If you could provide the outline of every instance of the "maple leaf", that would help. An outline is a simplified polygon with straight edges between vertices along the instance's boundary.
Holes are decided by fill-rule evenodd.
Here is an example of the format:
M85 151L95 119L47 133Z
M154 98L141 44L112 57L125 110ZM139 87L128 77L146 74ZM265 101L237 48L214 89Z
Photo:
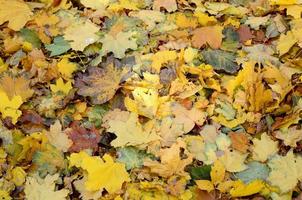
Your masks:
M55 37L52 44L49 44L45 45L45 48L49 51L51 52L50 57L55 56L60 55L66 52L71 48L70 44L66 41L65 42L64 37L60 36L56 36L58 37Z
M72 143L72 142L68 137L65 132L66 131L62 131L62 125L61 125L59 120L56 120L54 124L50 126L50 130L46 133L48 139L50 143L56 147L58 149L64 152L67 152L70 147L71 147Z
M158 72L159 72L161 67L162 67L162 65L170 61L172 61L176 59L177 57L177 53L175 51L171 51L165 50L167 51L160 51L156 53L152 56L152 68L153 68Z
M27 177L24 191L25 193L26 199L31 200L41 200L39 199L49 200L53 199L60 200L65 200L69 192L67 189L55 190L55 181L59 178L59 174L55 174L53 175L48 175L43 179L42 179L37 175L34 177Z
M97 26L93 23L88 20L84 21L80 20L77 22L75 21L74 23L66 28L64 32L64 39L70 42L71 40L70 45L72 49L78 51L82 51L89 45L94 43L98 40L98 36L95 34L99 31L99 27Z
M9 1L5 0L1 0L0 2L1 6L0 11L0 24L4 24L3 23L8 21L8 27L16 31L20 30L26 23L30 20L32 13L30 8L25 2L17 0L11 0Z
M192 40L192 45L197 48L201 48L204 45L208 44L211 48L215 49L219 49L221 45L222 41L223 34L222 33L223 27L219 26L207 26L209 27L205 27L199 28L194 30Z
M72 78L72 73L76 71L77 69L77 65L75 63L71 62L70 62L68 58L62 58L58 63L57 65L58 71L62 74L63 78L68 80L68 79Z
M58 92L62 92L67 95L72 88L71 81L66 81L68 82L64 83L62 78L60 78L56 80L56 84L50 84L51 91L55 93Z
M220 158L221 161L224 165L226 170L230 172L239 172L244 170L248 167L244 164L244 162L247 156L247 154L240 153L240 152L235 150L231 151L227 150L224 155Z
M206 113L205 113L200 110L196 108L192 108L191 110L188 110L184 107L179 104L173 104L172 107L172 112L175 116L175 122L178 123L183 124L184 127L183 128L185 133L187 133L193 129L195 125L196 124L200 126L205 122L206 117Z
M98 130L94 128L88 129L85 128L80 126L79 122L75 121L70 125L71 129L66 129L66 133L70 139L73 143L71 147L70 146L69 151L74 152L78 152L85 149L91 149L94 151L96 151L98 147L98 143L100 139L100 135Z
M243 153L246 153L249 147L249 140L245 133L238 133L232 132L227 135L229 135L232 142L232 147L237 150Z
M270 161L269 159L268 165L271 169L271 171L268 178L268 182L269 180L273 186L278 186L281 192L281 193L285 193L291 190L295 187L299 180L301 181L302 179L302 169L301 171L302 158L299 156L294 154L292 150L290 150L285 156L275 155Z
M273 141L266 133L264 133L261 135L261 139L254 138L252 141L253 141L253 159L259 161L263 162L265 161L271 156L278 152L278 143L277 141Z
M118 161L125 164L126 169L129 170L135 168L139 168L143 166L144 159L151 156L147 154L147 153L138 149L134 147L122 147L124 148L119 148L117 152L118 157L117 160Z
M128 110L147 117L151 119L156 115L159 105L159 99L158 92L154 89L150 89L138 87L137 86L132 93L134 100L128 97L125 98L125 105L127 109Z
M173 144L170 148L162 149L160 150L158 154L160 157L161 162L155 161L148 159L145 160L144 165L145 166L149 167L152 173L155 173L163 177L169 177L175 174L182 175L182 176L187 174L184 170L184 169L188 164L192 162L192 155L187 153L188 154L187 158L184 159L180 158L180 149L185 147L185 143L181 141L177 141L179 142Z
M10 100L7 95L4 91L0 90L0 96L1 102L0 107L0 111L2 114L2 118L11 117L12 119L12 123L15 124L22 113L18 108L23 104L22 97L18 95L19 96L13 96L12 100L11 98Z
M109 119L106 123L106 120L105 123L108 124L107 132L111 132L118 136L117 137L116 139L111 142L111 143L114 147L118 147L127 146L133 145L133 146L146 144L152 141L159 140L159 136L152 130L152 121L143 125L138 121L138 115L134 113L128 113L128 117L127 118L123 118L115 117L113 119ZM119 112L115 113L119 115Z
M266 164L261 163L256 161L251 161L253 162L247 163L248 167L246 170L239 172L235 174L235 177L238 178L247 184L255 180L266 180L269 174L269 169Z
M275 132L276 136L276 138L283 140L284 144L292 147L296 147L298 142L302 140L302 130L297 128L296 126L293 126L287 129L283 130L282 129Z
M213 191L216 186L218 190L222 189L221 193L222 192L224 187L223 184L224 184L223 179L224 181L226 171L225 170L224 165L220 162L222 161L216 160L211 168L210 174L211 180L212 181L206 180L195 180L196 183L198 188L202 190L207 190L205 191L209 192Z
M110 64L104 69L105 68L101 68L93 67L88 69L88 75L82 75L77 79L76 80L75 86L80 89L76 92L83 96L89 96L94 104L102 104L108 101L114 96L116 92L120 87L120 83L124 74L125 74L126 70L127 69L122 70L116 67L112 64Z
M90 191L94 191L106 189L106 191L110 194L114 193L121 189L123 182L129 182L130 180L129 176L125 168L125 165L121 163L116 163L110 155L106 154L103 157L103 161L100 157L94 156L89 156L86 152L80 151L82 152L71 154L69 158L70 166L74 166L80 168L87 171L87 179L85 183L86 189Z
M8 76L4 76L4 77L0 79L0 90L2 90L6 93L9 98L10 99L11 99L15 96L21 96L23 101L25 101L33 95L34 92L35 91L30 88L30 81L24 77L21 76L16 78L14 77Z
M112 52L116 58L123 58L127 49L131 49L133 50L137 49L136 39L133 39L132 37L134 33L135 32L120 32L118 33L114 36L110 34L106 34L105 36L101 41L103 45L102 47L102 51L106 53Z

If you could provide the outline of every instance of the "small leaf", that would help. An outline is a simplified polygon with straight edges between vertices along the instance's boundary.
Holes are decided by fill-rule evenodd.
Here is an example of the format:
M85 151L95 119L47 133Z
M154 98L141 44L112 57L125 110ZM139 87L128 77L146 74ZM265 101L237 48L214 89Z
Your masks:
M53 43L51 44L45 45L46 49L51 52L50 57L55 56L60 55L66 52L70 49L71 49L71 47L69 43L67 43L69 42L63 39L65 38L61 36L57 36L56 38L55 36Z
M194 180L198 179L209 180L211 179L210 175L211 169L211 165L206 165L199 167L195 167L191 168L190 173L191 178Z

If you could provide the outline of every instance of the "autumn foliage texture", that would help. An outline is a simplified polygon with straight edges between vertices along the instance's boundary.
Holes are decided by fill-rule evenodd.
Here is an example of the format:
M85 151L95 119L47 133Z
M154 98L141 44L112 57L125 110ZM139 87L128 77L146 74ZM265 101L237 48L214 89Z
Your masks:
M195 0L0 0L0 199L55 200L81 199L86 200L169 200L266 199L279 200L302 199L302 129L301 125L302 105L302 35L302 0L231 0L217 1Z

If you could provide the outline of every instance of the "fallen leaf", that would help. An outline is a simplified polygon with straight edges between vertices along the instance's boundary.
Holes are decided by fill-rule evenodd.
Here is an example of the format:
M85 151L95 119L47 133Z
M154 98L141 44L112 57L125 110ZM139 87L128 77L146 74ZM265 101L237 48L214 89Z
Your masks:
M222 41L223 34L222 33L223 27L219 26L209 26L200 28L194 30L192 40L192 45L197 48L200 48L207 44L212 48L215 49L219 49L221 45Z
M110 100L114 96L116 92L120 87L120 83L122 78L125 73L125 70L122 70L116 67L112 64L110 64L104 69L105 68L101 68L93 67L88 69L88 74L84 74L79 77L76 81L75 86L80 89L76 92L83 96L89 96L94 104L102 104Z
M69 191L66 189L56 190L56 185L55 181L59 178L59 174L55 174L53 175L48 175L43 179L40 178L36 176L37 177L27 177L25 187L25 193L26 199L31 200L37 200L42 199L49 200L54 198L58 200L65 200L68 195Z
M106 191L110 194L114 193L121 189L123 182L129 182L130 180L129 176L125 168L125 165L117 162L114 162L113 158L109 155L105 154L102 159L96 156L89 156L86 152L80 151L82 152L71 154L69 158L70 166L74 166L80 168L81 168L87 172L87 179L85 183L85 187L90 191L94 191L106 189Z
M3 23L8 21L8 27L14 30L15 31L19 31L30 19L33 13L32 13L30 8L25 2L17 0L13 0L9 1L5 0L1 0L0 2L1 6L0 11L0 24L4 24Z

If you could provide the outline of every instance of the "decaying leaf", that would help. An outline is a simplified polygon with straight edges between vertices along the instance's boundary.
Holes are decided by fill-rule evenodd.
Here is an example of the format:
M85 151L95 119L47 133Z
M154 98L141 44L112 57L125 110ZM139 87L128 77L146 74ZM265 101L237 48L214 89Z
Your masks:
M79 94L83 96L89 96L94 104L102 104L110 100L114 96L116 92L120 87L120 83L124 74L125 74L125 70L122 70L116 67L112 64L108 65L105 69L96 67L89 68L88 70L88 74L84 74L79 77L76 81L75 86L79 88L78 93Z

